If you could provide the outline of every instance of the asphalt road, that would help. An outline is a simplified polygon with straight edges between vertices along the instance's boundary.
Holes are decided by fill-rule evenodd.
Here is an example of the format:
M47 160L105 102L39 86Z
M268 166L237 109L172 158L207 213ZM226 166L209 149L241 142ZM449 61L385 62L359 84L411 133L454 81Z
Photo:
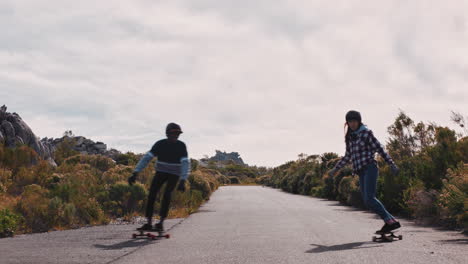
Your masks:
M371 239L374 231L381 227L382 222L371 213L340 205L336 202L285 193L275 189L252 186L225 186L215 192L210 200L198 212L185 219L170 220L167 225L172 238L153 241L145 239L135 240L130 238L132 231L137 225L113 225L20 236L14 238L0 239L0 263L193 263L318 263L322 264L335 263L468 263L468 238L458 232L418 226L409 221L401 221L403 226L398 233L404 236L403 240L390 243L374 243Z

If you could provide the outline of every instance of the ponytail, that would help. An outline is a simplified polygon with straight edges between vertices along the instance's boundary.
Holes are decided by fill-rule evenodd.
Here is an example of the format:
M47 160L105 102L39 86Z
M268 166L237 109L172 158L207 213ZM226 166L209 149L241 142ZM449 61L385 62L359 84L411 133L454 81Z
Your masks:
M350 127L348 125L346 121L344 125L345 137L345 142L347 146L349 143L352 131Z

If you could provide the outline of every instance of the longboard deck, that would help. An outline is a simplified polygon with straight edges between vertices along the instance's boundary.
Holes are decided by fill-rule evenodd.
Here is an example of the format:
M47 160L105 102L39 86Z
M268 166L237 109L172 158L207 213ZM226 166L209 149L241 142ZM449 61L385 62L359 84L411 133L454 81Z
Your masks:
M164 231L150 230L136 230L139 232L137 233L132 234L132 238L136 239L137 238L149 238L153 240L155 240L159 238L164 238L168 239L170 238L170 234L166 234ZM155 234L156 233L158 234Z

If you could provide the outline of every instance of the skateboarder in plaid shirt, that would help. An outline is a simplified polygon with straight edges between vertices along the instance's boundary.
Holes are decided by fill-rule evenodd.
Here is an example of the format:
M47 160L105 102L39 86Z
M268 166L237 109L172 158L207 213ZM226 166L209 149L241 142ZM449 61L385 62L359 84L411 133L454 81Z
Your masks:
M377 151L390 166L393 174L398 174L399 170L390 156L385 151L380 143L374 136L372 131L367 128L362 122L360 113L356 111L349 111L346 115L346 120L347 132L345 137L346 147L346 151L345 155L329 173L332 178L336 174L338 170L345 166L348 162L352 161L353 167L353 173L359 175L359 179L361 192L365 205L381 217L385 223L381 230L377 233L386 233L401 227L400 223L386 210L384 206L376 197L376 189L378 173L379 171L374 156Z
M160 140L154 144L150 151L143 156L138 163L132 175L127 181L131 185L135 182L139 172L145 168L154 157L158 158L156 165L156 172L151 185L148 198L146 211L147 223L137 230L152 230L152 220L156 196L163 184L167 182L161 206L160 215L160 221L155 226L156 231L164 231L163 223L168 214L172 193L180 179L178 187L178 191L185 191L185 182L189 174L190 165L190 161L188 157L186 146L183 142L178 140L179 136L182 132L181 127L177 124L171 123L166 126L167 139Z

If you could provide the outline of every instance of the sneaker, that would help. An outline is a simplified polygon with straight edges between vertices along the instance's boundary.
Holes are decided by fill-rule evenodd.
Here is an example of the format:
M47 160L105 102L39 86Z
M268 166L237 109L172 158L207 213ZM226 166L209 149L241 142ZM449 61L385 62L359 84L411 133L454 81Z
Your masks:
M389 229L390 225L386 223L384 225L380 230L376 231L376 234L384 234L389 232Z
M164 231L163 223L159 223L155 224L155 230L158 231Z
M395 222L389 225L389 231L392 231L397 229L401 227L401 225L398 221L396 222Z
M148 231L152 230L152 225L148 223L147 223L142 226L138 228L137 229L137 230L144 231Z
M400 228L401 226L399 222L395 222L391 224L389 224L385 223L383 227L378 231L375 233L380 234L385 234L391 232L396 229Z

